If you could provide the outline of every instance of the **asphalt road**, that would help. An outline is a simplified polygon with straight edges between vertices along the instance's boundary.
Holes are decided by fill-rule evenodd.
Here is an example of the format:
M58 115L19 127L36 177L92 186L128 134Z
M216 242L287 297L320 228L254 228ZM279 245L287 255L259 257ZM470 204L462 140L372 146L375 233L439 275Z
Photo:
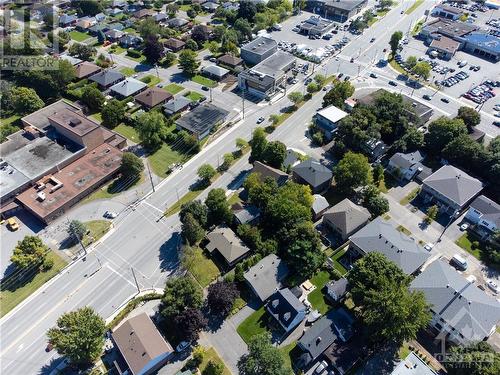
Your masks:
M248 139L259 117L267 117L290 104L285 97L270 104L248 104L245 119L231 128L156 187L156 191L137 205L128 207L115 221L115 226L84 260L79 260L37 292L0 321L1 338L0 369L4 374L24 374L49 373L59 360L55 352L46 353L46 330L55 324L58 317L63 313L85 305L93 306L103 317L108 317L125 301L137 291L131 269L133 266L140 289L161 288L167 277L177 270L178 263L177 254L179 224L178 217L160 218L165 208L177 201L177 195L182 196L196 180L196 169L205 162L216 166L224 154L235 149L235 140L239 137ZM337 61L333 58L325 64L324 73L331 74L338 70L352 77L359 75L354 82L357 87L387 87L387 77L394 77L395 73L387 69L374 82L365 79L378 52L386 47L392 30L408 28L411 21L419 18L430 4L424 4L409 16L401 16L398 7L344 49ZM312 149L305 136L307 125L321 102L322 94L318 94L276 130L270 137L308 152ZM249 166L246 159L241 159L213 185L233 188L237 187ZM220 92L220 96L214 94L214 100L232 108L241 102L234 94ZM355 64L348 63L350 56L356 56L361 49L360 55ZM462 103L450 101L455 111ZM225 95L233 97L231 102L225 102ZM377 38L375 43L368 42L375 34ZM302 90L300 82L293 90ZM311 150L321 156L321 150ZM185 83L188 88L193 83ZM169 73L160 71L160 75Z

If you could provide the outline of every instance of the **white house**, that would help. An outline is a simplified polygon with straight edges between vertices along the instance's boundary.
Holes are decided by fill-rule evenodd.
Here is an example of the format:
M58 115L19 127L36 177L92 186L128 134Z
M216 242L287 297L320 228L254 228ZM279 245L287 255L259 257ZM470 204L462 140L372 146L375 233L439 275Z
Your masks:
M472 202L466 214L465 218L475 224L475 231L479 233L484 238L499 228L500 228L500 205L483 195L481 195Z
M414 176L419 170L422 166L421 162L424 158L424 155L419 151L414 151L416 152L406 154L402 153L397 153L392 156L389 161L387 169L391 173L397 177L402 180L411 180Z
M318 111L314 117L315 123L324 133L328 139L332 138L334 133L337 131L339 121L349 115L342 110L332 105Z

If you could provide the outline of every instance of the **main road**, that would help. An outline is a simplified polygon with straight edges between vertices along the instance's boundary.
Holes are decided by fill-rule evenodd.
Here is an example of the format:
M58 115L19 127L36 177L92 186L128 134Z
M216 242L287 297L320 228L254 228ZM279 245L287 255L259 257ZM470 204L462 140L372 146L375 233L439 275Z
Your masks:
M85 258L75 262L1 320L0 325L0 373L11 374L23 374L49 373L61 360L54 351L46 353L46 331L55 324L58 317L63 313L85 305L91 306L104 317L109 317L129 298L140 290L162 288L166 279L178 269L179 222L177 214L166 218L162 217L164 210L182 196L197 179L196 172L199 166L205 163L217 166L223 154L235 150L235 138L249 138L258 117L265 117L278 112L289 105L289 101L284 97L269 104L252 105L246 113L245 119L230 128L185 164L183 168L174 172L157 186L154 192L138 203L125 209L115 221L114 227ZM363 35L356 39L343 50L338 62L332 59L326 64L325 73L332 74L338 69L354 78L359 70L342 57L353 55L360 49L366 49L366 57L373 47L383 49L392 30L409 28L409 23L423 15L424 6L413 14L402 18L398 9L392 11ZM271 139L279 139L289 145L309 151L307 141L303 142L308 123L321 102L321 92L287 120L271 135ZM244 157L239 161L215 183L214 187L232 188L250 166ZM360 58L360 75L355 82L355 86L365 86L362 76L369 70L372 59L368 57L366 61ZM379 46L369 43L372 33L377 33ZM384 80L378 79L373 85L385 85ZM291 89L302 91L302 83Z

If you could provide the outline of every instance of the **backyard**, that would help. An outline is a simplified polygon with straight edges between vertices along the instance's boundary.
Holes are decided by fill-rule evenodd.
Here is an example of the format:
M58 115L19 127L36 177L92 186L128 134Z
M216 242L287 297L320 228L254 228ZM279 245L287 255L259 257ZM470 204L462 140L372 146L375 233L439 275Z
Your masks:
M150 87L154 86L161 82L160 78L156 76L152 75L148 75L143 77L139 80L145 83Z
M134 142L135 143L139 143L140 141L139 136L137 132L132 126L126 125L122 122L121 124L114 128L113 130L128 139Z
M87 34L76 30L74 30L69 33L72 40L79 42L81 42L91 37Z
M325 314L330 308L328 301L325 295L322 291L323 287L331 280L331 274L327 271L324 270L319 272L310 279L310 282L317 288L311 292L307 297L309 301L312 305L313 309L318 310L321 314Z
M248 344L253 336L269 331L268 325L270 321L270 316L266 312L264 305L243 321L237 328L238 333L244 341Z
M190 91L187 93L183 95L191 100L191 101L196 102L205 97L201 94L195 91Z
M217 363L219 363L224 364L224 369L222 373L222 375L231 375L231 372L226 368L225 364L218 354L216 350L212 347L208 349L207 349L204 354L202 363L200 364L199 369L201 372L203 374L206 367L210 361Z
M134 75L136 73L134 69L129 67L125 67L121 69L120 68L120 72L126 76L128 77Z
M198 247L193 249L191 258L185 262L187 265L187 269L203 288L207 286L219 276L220 272L214 262L204 254L202 249Z

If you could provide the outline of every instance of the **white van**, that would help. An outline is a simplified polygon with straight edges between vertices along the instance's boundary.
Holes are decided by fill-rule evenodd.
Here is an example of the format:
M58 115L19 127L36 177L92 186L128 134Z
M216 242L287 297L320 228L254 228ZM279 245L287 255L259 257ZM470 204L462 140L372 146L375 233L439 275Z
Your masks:
M464 271L467 269L468 265L466 260L461 256L457 254L455 254L452 258L450 262L453 266L460 270Z
M460 68L461 68L467 65L469 63L465 60L463 60L459 62L458 65Z

